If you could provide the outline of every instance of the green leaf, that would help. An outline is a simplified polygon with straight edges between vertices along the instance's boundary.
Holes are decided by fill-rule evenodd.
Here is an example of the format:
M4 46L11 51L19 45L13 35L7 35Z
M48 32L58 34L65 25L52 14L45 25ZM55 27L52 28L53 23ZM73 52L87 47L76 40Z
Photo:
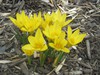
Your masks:
M21 34L17 29L16 32L18 34L15 35L17 39L18 40L19 40L21 44L26 45L24 44L28 43L28 38L27 40L28 36L27 33L25 33Z
M65 52L60 52L59 54L55 59L53 65L53 67L56 67L63 57L64 53Z
M40 66L43 66L46 58L46 55L42 52L41 51L40 58Z

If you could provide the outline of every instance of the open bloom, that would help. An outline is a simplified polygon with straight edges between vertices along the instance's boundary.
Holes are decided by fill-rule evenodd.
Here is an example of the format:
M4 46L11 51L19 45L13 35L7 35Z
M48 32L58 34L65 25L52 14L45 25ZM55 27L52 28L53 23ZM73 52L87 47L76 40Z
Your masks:
M66 21L67 16L68 17L66 13L64 13L62 14L60 10L58 10L54 13L52 13L53 18L52 19L53 22L58 25L62 27L63 27L69 24L72 20L73 19L70 19Z
M23 53L24 51L27 56L28 54L27 53L29 52L31 56L31 53L30 52L34 53L32 52L37 51L45 51L47 48L46 42L43 37L42 33L40 29L38 29L35 35L36 36L30 36L29 35L28 40L30 44L27 44L23 46L22 47Z
M54 16L48 13L46 13L42 16L44 16L44 19L41 25L41 26L44 30L46 27L54 24L52 20L53 17Z
M40 24L42 18L41 17L41 13L37 14L39 15L34 14L34 16L28 17L23 10L20 14L18 12L16 15L16 19L12 18L14 17L9 17L12 22L22 31L28 32L32 32L36 29L37 29ZM37 18L38 18L38 19L37 20ZM39 20L40 20L40 21L39 22Z
M31 46L33 45L27 44L23 46L22 45L22 50L25 54L29 56L33 55L34 51L34 48Z
M79 43L83 40L86 35L84 32L84 34L80 34L80 30L78 29L72 33L72 29L69 25L68 27L68 31L67 36L68 44L69 46L73 46Z
M55 11L57 12L53 12L50 14L48 13L44 14L44 20L41 26L42 26L43 30L44 28L45 30L46 26L55 25L55 24L61 27L62 27L69 24L72 20L72 19L66 21L67 16L65 12L63 15L60 11L60 10Z
M61 33L62 31L61 32L61 27L57 25L50 25L52 26L47 26L43 32L49 39L53 40L58 37Z
M62 51L66 53L69 53L70 51L67 47L66 49L67 42L65 38L65 33L63 33L65 32L61 33L61 35L53 41L55 42L53 43L49 43L49 45L53 48L58 51Z

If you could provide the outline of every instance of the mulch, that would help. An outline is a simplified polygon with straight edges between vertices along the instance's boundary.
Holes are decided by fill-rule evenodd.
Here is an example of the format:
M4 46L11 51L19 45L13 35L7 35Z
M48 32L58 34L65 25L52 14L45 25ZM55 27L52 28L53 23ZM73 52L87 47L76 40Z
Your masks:
M98 0L92 0L88 1L82 0L69 0L68 4L67 1L63 0L0 0L0 75L99 75L100 73L100 32L100 1ZM76 15L78 14L70 25L71 25L73 29L81 28L81 32L86 32L87 34L87 35L83 42L80 43L78 47L72 49L70 54L67 54L66 57L65 63L62 64L63 66L60 70L56 72L56 68L52 68L51 64L45 63L45 64L42 68L39 64L39 59L35 59L32 61L32 65L28 65L27 63L27 59L26 57L21 50L21 45L20 41L16 38L16 29L18 32L18 30L9 19L8 17L11 16L15 17L15 14L23 10L28 14L33 13L38 13L39 11L44 12L49 12L54 11L58 8L64 12L69 14L72 15ZM70 14L69 10L73 9L71 14ZM20 34L21 36L21 33Z

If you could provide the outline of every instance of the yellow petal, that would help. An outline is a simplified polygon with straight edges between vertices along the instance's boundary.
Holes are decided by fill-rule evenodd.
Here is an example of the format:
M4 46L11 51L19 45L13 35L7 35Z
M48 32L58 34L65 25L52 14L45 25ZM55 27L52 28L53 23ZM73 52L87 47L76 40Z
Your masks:
M43 37L42 33L40 29L39 28L36 32L35 37L38 38L43 38Z
M22 22L23 22L25 27L27 30L31 28L31 25L30 20L28 16L21 17L22 19L25 18Z
M52 39L51 35L52 31L52 30L51 26L47 26L43 32L45 36L49 38L50 39Z
M49 37L50 33L49 35L49 26L46 26L45 30L43 32L45 36Z
M47 50L48 46L47 48L47 45L44 45L42 49L39 51L43 51Z
M41 12L38 13L38 18L41 18Z
M37 18L37 14L35 12L33 17L36 18Z
M22 31L26 31L25 32L28 30L24 28L26 27L23 27L19 29Z
M17 25L17 20L11 17L9 17L12 22L16 25Z
M60 36L60 37L55 39L54 43L60 45L61 49L62 48L67 45L67 40L66 42L65 37Z
M60 10L58 10L54 13L58 15L56 16L61 16L61 14Z
M21 15L18 13L16 14L16 18L19 22L20 20Z
M50 46L53 48L55 48L53 43L49 43L49 47Z
M36 42L35 37L31 36L30 36L28 38L29 43L33 46L34 46L35 40Z
M38 29L35 35L35 38L39 41L44 44L45 42L43 35L40 29Z
M68 20L65 22L65 25L67 25L74 20L72 19Z
M34 51L34 48L29 44L25 44L27 45L22 46L22 50L25 54L29 56L33 55Z
M62 39L62 45L63 47L66 46L68 42L64 39Z
M11 17L9 17L12 22L19 28L23 26L24 25L19 24L16 19L15 19Z
M60 36L60 35L62 31L60 26L54 25L52 26L50 26L49 31L50 35L49 38L51 38L53 40Z
M78 36L80 32L80 29L77 29L76 32L75 30L71 36L72 38Z
M70 53L70 50L68 48L64 48L60 51L62 51L66 53Z
M59 38L64 39L65 39L66 34L64 33L66 32L62 31L59 37Z
M28 37L28 39L30 43L33 47L34 49L39 51L43 51L47 49L47 46L42 34L41 30L39 28L36 32L35 37L31 36Z
M67 17L65 13L63 15L62 13L62 18L65 22L66 21L66 17Z
M82 40L83 42L83 40L86 35L87 34L81 34L77 37L76 41L77 39L76 44L77 44L81 42Z
M68 31L67 36L69 39L72 34L72 29L69 25L68 27Z
M77 37L72 37L68 39L68 41L71 45L75 45L75 44L77 40L74 39Z
M21 13L22 17L26 16L25 15L25 11L23 9Z

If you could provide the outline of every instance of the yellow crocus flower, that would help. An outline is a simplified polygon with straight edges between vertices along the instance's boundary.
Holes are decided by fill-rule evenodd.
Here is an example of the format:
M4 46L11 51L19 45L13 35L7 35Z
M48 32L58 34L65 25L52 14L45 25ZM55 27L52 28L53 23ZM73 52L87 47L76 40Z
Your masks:
M45 40L40 29L38 29L35 35L35 37L31 36L28 37L28 39L30 43L35 50L44 51L47 49L46 41Z
M70 51L67 47L66 49L67 42L65 38L65 33L64 32L62 33L61 34L59 37L54 40L54 43L49 43L49 47L50 46L56 50L58 51L62 51L66 53L69 53Z
M28 40L30 44L27 44L23 46L22 47L23 53L24 51L26 55L29 55L29 52L31 56L31 53L30 52L34 53L32 52L37 51L44 51L48 48L46 44L46 42L43 37L42 33L40 29L39 28L36 32L35 36L30 36L29 35Z
M24 11L22 11L21 14L17 13L16 15L16 19L12 18L14 17L9 17L12 22L19 28L22 28L24 26L23 22L24 20L22 19L26 16Z
M42 24L43 20L41 13L40 11L38 14L38 16L35 12L31 18L31 20L34 26L34 29L36 29Z
M73 19L66 20L67 16L68 17L65 12L63 15L60 11L60 10L55 11L57 12L53 12L50 14L48 13L44 14L44 20L41 26L42 26L43 30L44 28L45 30L46 26L55 25L55 24L60 26L61 28L69 24L72 20Z
M80 29L78 29L72 33L72 29L69 25L68 27L68 29L67 38L69 47L73 46L79 43L83 40L86 35L84 32L84 34L80 34Z
M52 26L47 26L43 32L49 39L53 40L59 36L62 32L61 27L57 25L50 25Z
M41 25L41 26L44 30L46 27L54 24L52 20L53 16L51 14L47 13L46 13L42 16L44 16L44 19Z
M20 14L18 12L16 15L16 19L12 18L14 17L9 17L12 22L22 31L27 32L32 32L36 29L37 29L40 24L40 21L38 20L41 20L40 16L41 18L41 13L38 14L38 16L33 15L36 17L28 17L23 10ZM35 18L36 18L36 19L35 20ZM38 19L37 20L37 18L38 18Z
M33 55L34 51L34 48L31 46L33 45L27 44L23 46L22 45L22 50L25 54L29 56Z
M67 16L68 17L66 13L64 13L62 14L60 10L57 10L56 12L52 14L53 18L52 19L53 22L62 27L63 27L69 24L72 20L73 19L70 19L66 21Z

